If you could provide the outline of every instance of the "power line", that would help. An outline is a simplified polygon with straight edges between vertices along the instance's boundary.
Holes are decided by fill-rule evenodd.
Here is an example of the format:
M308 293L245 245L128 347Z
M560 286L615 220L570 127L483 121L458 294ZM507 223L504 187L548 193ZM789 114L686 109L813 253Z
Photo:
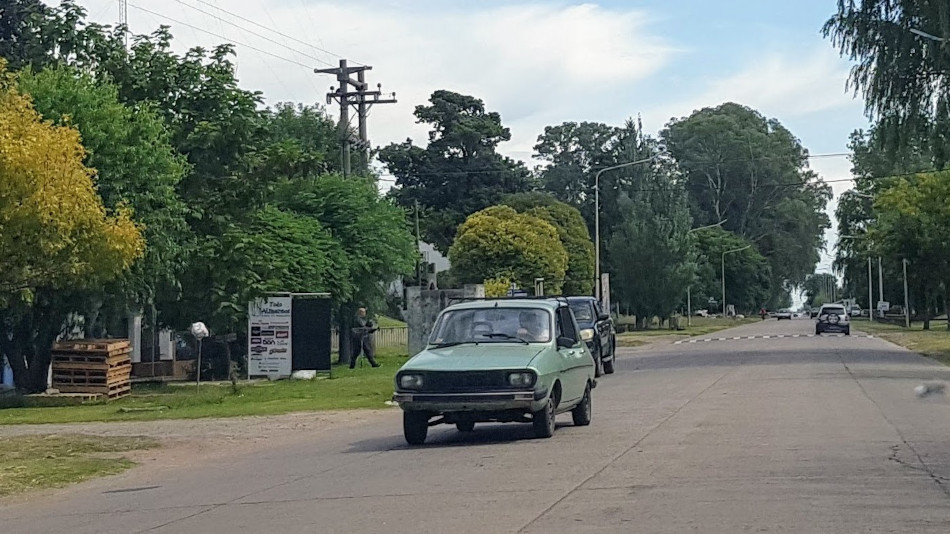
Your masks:
M341 55L296 38L290 35L275 29L268 27L257 22L237 14L226 9L210 3L206 0L193 0L196 2L205 5L260 28L274 33L299 44L312 48L336 58L344 58ZM321 60L323 64L332 65L331 63ZM353 61L357 65L363 65L361 62Z
M299 50L266 36L243 27L237 24L219 16L187 3L182 0L176 0L176 2L215 19L219 21L232 26L264 40L282 47L292 52L296 53L313 60L324 64L332 66L332 64L322 59ZM205 2L201 2L207 5L211 5ZM258 26L265 27L255 23ZM232 16L238 16L232 14Z
M234 40L227 37L187 23L181 21L160 13L129 3L128 6L149 14L162 18L174 23L182 25L218 38L230 43L282 60L305 68L310 69L310 66L295 60L284 57Z

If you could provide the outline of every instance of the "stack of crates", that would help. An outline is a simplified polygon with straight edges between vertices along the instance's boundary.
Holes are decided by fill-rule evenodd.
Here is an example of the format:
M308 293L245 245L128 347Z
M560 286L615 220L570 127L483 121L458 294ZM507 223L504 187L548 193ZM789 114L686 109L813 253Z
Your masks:
M57 343L52 350L52 387L63 393L97 394L113 399L128 395L131 391L131 347L128 340L97 340L81 339Z

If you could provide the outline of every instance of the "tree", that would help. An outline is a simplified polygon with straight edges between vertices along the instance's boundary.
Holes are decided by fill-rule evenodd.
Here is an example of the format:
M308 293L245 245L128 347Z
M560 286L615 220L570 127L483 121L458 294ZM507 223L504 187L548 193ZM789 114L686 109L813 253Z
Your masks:
M946 2L918 0L838 0L838 11L824 25L823 34L831 39L842 55L857 61L851 70L850 83L865 98L867 116L880 122L877 126L888 133L878 139L889 152L899 151L909 140L916 139L923 130L934 143L935 157L940 166L950 158L946 137L950 132L950 43L950 6ZM933 37L921 36L913 30L925 32Z
M834 296L837 291L838 283L837 277L830 273L817 273L808 277L803 285L804 292L806 297L805 304L812 307L819 307L826 303L830 303L834 301Z
M79 130L86 153L85 164L95 170L94 183L105 207L111 211L124 207L131 208L133 220L142 226L146 244L145 255L119 278L109 284L77 294L76 309L61 310L63 314L84 311L86 332L93 337L101 334L103 324L111 323L108 316L98 320L103 304L112 319L123 319L127 310L140 308L153 303L157 292L177 286L192 238L186 219L187 207L177 194L176 187L186 171L183 158L172 149L164 122L147 106L129 107L119 103L116 88L110 84L97 81L85 74L66 67L52 67L37 73L25 71L19 75L19 87L31 96L35 108L44 118L58 124L74 126Z
M471 215L460 227L457 238L448 252L456 275L461 283L482 283L489 279L507 278L523 287L533 287L536 278L545 278L545 290L557 294L561 291L568 261L568 255L561 243L556 228L545 220L526 214L519 214L509 206L494 206Z
M909 282L920 296L917 309L924 314L925 328L929 328L929 320L940 304L945 311L950 294L950 227L946 224L950 219L950 172L925 173L899 179L880 193L874 204L875 217L868 234L872 250L882 256L894 259L908 260L913 267L908 269Z
M91 170L82 164L85 153L76 129L44 123L27 97L19 93L12 76L4 72L0 62L0 229L0 324L4 330L0 336L0 347L10 363L19 389L33 391L44 388L52 344L63 325L54 323L33 325L33 312L48 303L44 290L72 287L93 287L126 271L143 252L144 241L128 210L120 209L108 214L94 188Z
M702 225L725 221L723 228L753 242L771 264L773 301L785 297L792 287L801 283L814 270L823 241L823 231L831 225L823 209L831 196L830 188L807 168L808 154L791 132L774 119L768 119L751 109L732 102L713 108L705 108L694 113L690 117L671 121L661 135L682 172L684 184L688 192L691 212L697 224Z
M546 221L556 228L561 243L568 255L568 260L562 292L567 295L588 295L592 293L594 285L594 246L584 220L577 209L557 200L551 195L539 192L510 195L502 200L503 205L511 207L520 213L525 213Z
M771 297L771 279L769 262L753 246L722 257L724 252L741 249L752 244L748 241L732 233L720 228L711 228L693 233L697 258L697 273L692 286L692 297L696 307L703 302L716 301L720 310L722 309L722 268L725 261L725 278L728 304L733 304L738 312L755 313L763 307L771 309L786 307L789 301L770 306L768 302Z
M486 111L483 102L475 97L441 90L433 92L428 106L417 106L414 113L418 121L432 127L427 148L416 147L410 139L400 144L392 144L380 150L379 157L396 179L392 195L401 206L413 210L417 204L423 209L422 226L424 238L444 254L453 243L458 225L469 215L498 203L504 195L527 191L531 188L530 174L523 165L497 153L497 147L502 142L510 140L510 132L502 123L499 113Z
M645 178L639 190L622 194L618 206L624 216L610 236L607 247L612 266L611 285L620 305L636 315L639 327L644 328L652 317L667 318L677 309L693 274L695 267L688 231L692 225L685 195L668 173L659 171Z

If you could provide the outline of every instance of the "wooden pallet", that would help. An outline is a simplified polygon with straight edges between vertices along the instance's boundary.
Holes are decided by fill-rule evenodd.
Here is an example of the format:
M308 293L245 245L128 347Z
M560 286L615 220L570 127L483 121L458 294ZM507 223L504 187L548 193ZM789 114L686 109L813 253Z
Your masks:
M92 395L104 395L111 399L122 397L131 393L131 383L127 383L108 386L88 386L66 385L55 387L62 393L80 393Z
M59 342L54 345L54 351L78 352L113 352L130 348L130 342L125 339L78 339Z
M52 365L54 372L58 369L70 369L99 370L106 371L110 369L118 368L127 366L131 366L132 363L130 358L126 356L116 356L100 361L84 361L60 360L54 359Z
M51 352L52 360L64 362L103 362L111 359L122 358L131 359L131 349L125 348L112 351L93 352L88 351L55 350Z

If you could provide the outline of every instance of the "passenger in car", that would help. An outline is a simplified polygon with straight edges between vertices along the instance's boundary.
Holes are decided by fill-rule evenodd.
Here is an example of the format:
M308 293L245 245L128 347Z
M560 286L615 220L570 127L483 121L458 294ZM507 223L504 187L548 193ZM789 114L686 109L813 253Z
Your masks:
M545 322L540 320L540 313L536 311L522 311L519 315L519 321L520 327L518 331L518 336L528 341L545 341L550 339L549 327Z

